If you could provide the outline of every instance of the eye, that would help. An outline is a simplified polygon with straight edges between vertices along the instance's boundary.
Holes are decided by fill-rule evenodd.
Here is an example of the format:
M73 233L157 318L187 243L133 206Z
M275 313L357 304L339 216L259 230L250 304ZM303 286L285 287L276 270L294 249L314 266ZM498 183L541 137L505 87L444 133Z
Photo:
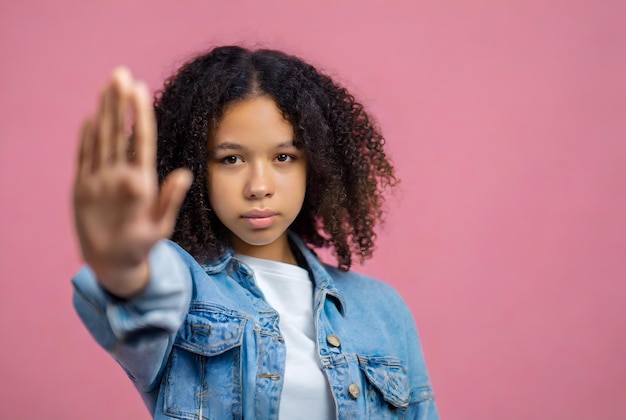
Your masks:
M283 153L278 155L277 155L275 159L279 162L287 162L292 160L296 158L295 157L291 155Z
M238 164L243 162L241 158L237 156L231 155L232 156L227 156L219 160L223 163L227 165L233 165Z

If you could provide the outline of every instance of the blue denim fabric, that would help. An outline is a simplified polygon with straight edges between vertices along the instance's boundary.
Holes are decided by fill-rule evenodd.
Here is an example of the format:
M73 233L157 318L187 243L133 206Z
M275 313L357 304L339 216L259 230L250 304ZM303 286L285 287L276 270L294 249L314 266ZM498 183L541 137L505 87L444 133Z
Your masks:
M201 265L175 243L162 240L150 253L151 280L148 288L140 295L128 301L118 301L99 287L90 268L84 267L73 280L75 308L96 341L110 353L125 370L141 394L155 419L277 419L285 367L285 343L278 326L278 313L267 304L249 268L228 253L212 264ZM396 291L386 284L354 272L344 272L321 263L296 235L289 235L306 260L315 283L314 312L320 362L332 390L338 419L393 419L400 418L432 420L439 418L416 329L410 312Z

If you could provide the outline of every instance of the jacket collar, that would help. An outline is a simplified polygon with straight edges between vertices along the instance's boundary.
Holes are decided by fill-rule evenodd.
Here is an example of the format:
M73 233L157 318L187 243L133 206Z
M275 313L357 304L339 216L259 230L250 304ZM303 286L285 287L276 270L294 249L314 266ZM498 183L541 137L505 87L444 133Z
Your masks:
M310 249L306 245L302 239L296 233L289 231L289 238L303 256L308 266L312 278L316 286L316 290L315 299L318 300L318 294L322 293L321 298L325 292L327 296L333 297L332 301L337 305L338 309L342 315L345 315L345 300L339 291L336 287L333 279L315 253Z
M345 315L345 300L335 286L334 280L320 261L317 256L304 242L299 235L292 231L288 231L289 239L295 246L305 260L310 274L315 284L316 288L315 294L316 306L319 299L330 296L340 312ZM200 265L208 275L213 275L230 268L234 257L234 250L230 247L225 253L215 260Z

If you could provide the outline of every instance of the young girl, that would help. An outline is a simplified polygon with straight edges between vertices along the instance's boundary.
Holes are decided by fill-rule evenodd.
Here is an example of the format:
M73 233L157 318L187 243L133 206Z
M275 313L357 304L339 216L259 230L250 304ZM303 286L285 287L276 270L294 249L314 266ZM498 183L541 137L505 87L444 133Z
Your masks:
M371 256L385 188L396 185L393 169L383 150L384 140L353 95L298 58L275 51L220 47L185 64L165 85L152 108L147 88L123 68L117 69L101 95L99 111L84 123L74 193L74 207L77 232L86 265L74 279L74 306L94 338L126 370L155 419L328 419L439 418L421 348L410 311L392 287L349 270L354 257L360 260ZM332 248L339 264L337 269L320 262L309 246ZM135 122L132 136L126 135L131 114Z

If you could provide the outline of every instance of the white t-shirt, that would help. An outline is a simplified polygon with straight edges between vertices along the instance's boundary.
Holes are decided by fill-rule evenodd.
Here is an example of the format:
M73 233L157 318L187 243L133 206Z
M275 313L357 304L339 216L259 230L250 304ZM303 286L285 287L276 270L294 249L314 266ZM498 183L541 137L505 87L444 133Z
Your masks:
M254 272L256 283L263 293L267 301L280 315L279 327L285 341L286 349L286 362L283 388L281 397L279 419L286 420L303 418L312 419L336 419L333 398L328 383L319 363L313 313L313 296L314 286L306 270L294 265L236 254L237 258L249 266Z

